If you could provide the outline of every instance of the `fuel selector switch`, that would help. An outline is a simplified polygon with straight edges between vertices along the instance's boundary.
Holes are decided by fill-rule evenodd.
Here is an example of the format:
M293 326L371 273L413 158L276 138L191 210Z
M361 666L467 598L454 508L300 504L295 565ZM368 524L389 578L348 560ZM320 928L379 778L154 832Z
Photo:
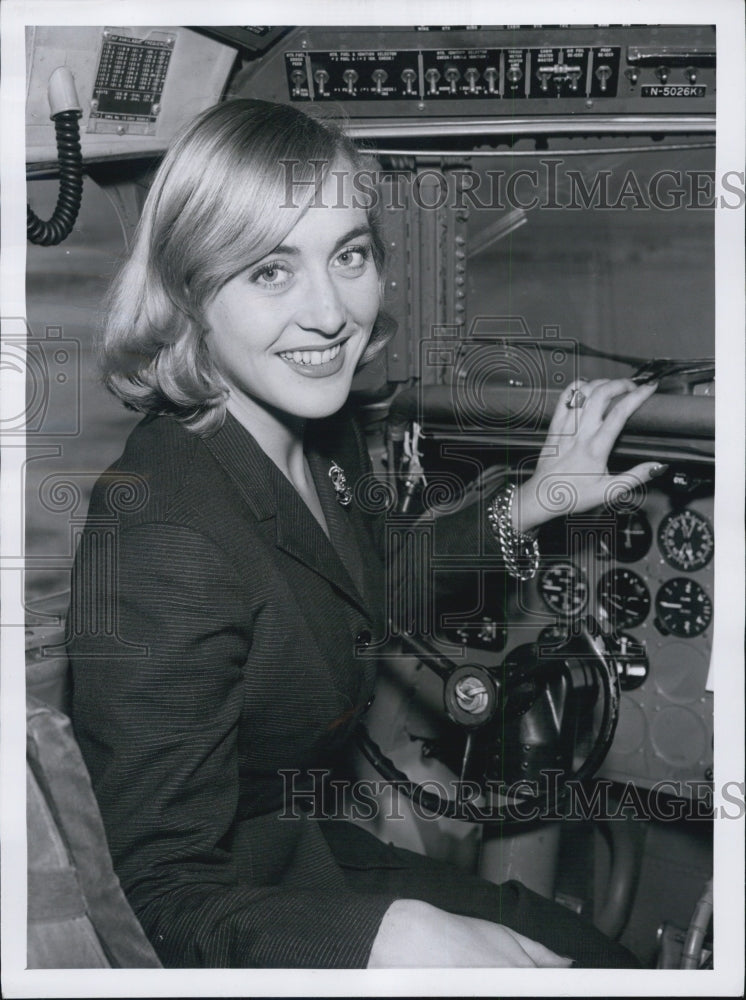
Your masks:
M296 69L291 72L292 93L294 97L301 96L302 88L306 83L306 75L303 71Z
M326 85L329 80L329 73L324 69L318 69L314 72L313 76L318 88L318 92L319 96L328 96L328 92L326 90Z
M380 96L383 93L382 88L388 77L388 73L383 68L378 68L372 72L372 79L376 90L376 94Z

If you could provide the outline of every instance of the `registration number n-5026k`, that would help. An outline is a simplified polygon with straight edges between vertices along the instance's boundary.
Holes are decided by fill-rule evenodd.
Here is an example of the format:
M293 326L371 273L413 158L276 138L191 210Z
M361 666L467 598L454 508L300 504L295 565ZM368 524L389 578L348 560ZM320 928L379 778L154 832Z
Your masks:
M706 85L662 85L643 85L641 88L641 96L659 98L663 97L684 98L700 98L706 95Z

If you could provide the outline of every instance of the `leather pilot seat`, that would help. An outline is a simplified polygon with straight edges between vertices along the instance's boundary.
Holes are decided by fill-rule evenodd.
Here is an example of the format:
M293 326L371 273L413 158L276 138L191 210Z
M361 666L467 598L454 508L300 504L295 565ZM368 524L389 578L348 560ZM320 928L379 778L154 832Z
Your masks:
M37 625L26 629L27 717L27 753L28 909L27 968L32 969L107 968L153 968L161 965L125 897L113 869L102 821L89 778L70 723L71 679L64 643L64 625Z

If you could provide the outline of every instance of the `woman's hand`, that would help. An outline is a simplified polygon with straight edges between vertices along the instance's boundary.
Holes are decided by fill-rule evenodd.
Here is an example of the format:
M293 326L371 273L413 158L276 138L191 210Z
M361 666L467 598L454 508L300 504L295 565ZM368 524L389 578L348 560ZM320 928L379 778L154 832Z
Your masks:
M609 475L607 467L608 457L616 439L630 415L656 391L657 384L637 385L629 379L578 381L563 393L552 417L545 441L534 474L518 488L513 506L514 527L523 532L557 516L582 512L615 499L622 491L635 489L661 472L663 468L656 462L642 463L619 475ZM572 393L581 393L584 400L582 406L567 407Z
M502 925L485 920L451 914L427 903L416 900L405 899L396 901L387 910L373 944L367 968L486 967L519 968L524 967L566 968L572 961L557 955L542 945Z

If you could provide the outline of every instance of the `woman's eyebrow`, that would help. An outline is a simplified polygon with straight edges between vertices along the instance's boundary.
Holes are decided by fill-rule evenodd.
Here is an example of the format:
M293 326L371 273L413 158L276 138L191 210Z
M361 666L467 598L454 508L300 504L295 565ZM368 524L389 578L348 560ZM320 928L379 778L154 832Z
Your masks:
M333 246L332 254L351 240L355 239L361 236L371 236L371 230L369 225L363 224L352 229L340 237ZM300 248L287 244L280 244L265 256L269 257L275 254L294 255L300 254Z

